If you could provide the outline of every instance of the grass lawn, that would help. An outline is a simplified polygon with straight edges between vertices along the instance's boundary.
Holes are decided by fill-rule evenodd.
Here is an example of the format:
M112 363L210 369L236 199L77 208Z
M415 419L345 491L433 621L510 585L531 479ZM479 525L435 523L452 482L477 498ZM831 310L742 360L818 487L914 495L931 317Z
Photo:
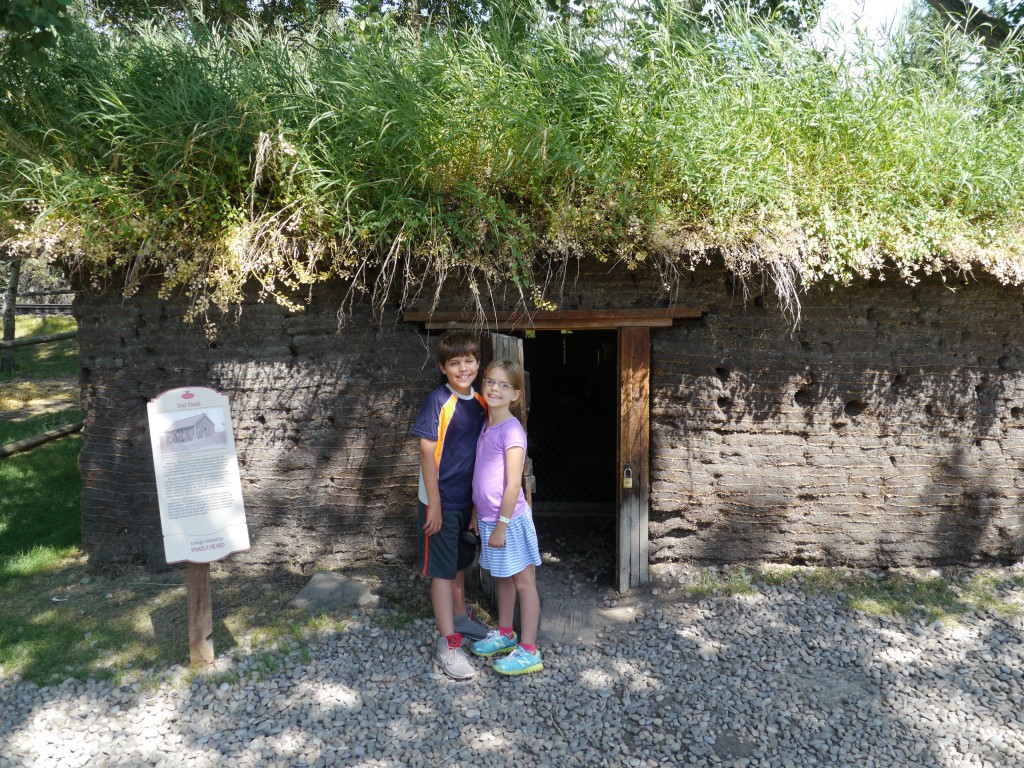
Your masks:
M17 348L5 351L14 354L14 370L0 374L0 446L28 437L31 437L57 427L81 421L83 416L78 406L78 374L79 370L78 347L75 339ZM73 317L58 316L54 317L18 317L16 338L24 338L76 330L76 323Z
M32 451L0 461L0 584L6 584L13 575L34 572L54 558L62 558L77 550L80 540L80 481L77 460L82 438L75 436L49 443ZM75 340L18 348L15 371L0 378L0 446L36 435L56 426L81 420L82 414L73 395L78 372L78 349ZM74 330L76 322L71 317L31 318L18 319L18 338ZM40 387L27 376L48 376L54 380L49 393L72 392L70 397L53 397L33 410L33 399L25 394Z
M5 351L14 355L14 371L0 373L0 384L20 379L34 379L63 378L77 381L79 365L77 340L72 339L62 341L16 348ZM15 339L19 339L76 330L77 326L76 320L71 316L25 317L18 316L16 323ZM5 408L0 403L0 412ZM0 321L0 330L4 327Z

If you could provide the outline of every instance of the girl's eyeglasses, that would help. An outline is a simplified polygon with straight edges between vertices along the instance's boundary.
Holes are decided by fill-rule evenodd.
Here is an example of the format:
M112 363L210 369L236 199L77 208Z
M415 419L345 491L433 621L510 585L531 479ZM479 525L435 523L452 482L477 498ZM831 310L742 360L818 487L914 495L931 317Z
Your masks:
M508 391L513 389L512 385L503 381L498 381L488 378L483 380L484 387L496 387L502 391Z

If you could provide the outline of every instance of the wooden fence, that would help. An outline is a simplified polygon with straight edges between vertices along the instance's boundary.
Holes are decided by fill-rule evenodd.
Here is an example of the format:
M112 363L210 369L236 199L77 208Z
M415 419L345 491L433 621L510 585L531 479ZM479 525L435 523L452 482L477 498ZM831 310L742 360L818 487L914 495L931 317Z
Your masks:
M72 306L70 302L65 303L29 302L20 302L15 304L15 312L19 314L62 314L71 312ZM17 299L56 296L73 295L76 291L66 290L47 290L43 291L30 291L17 294Z
M77 337L77 331L69 331L26 338L0 341L0 349L6 349L24 346L28 346L70 339Z
M79 432L83 428L84 422L80 421L75 423L52 429L38 435L0 446L0 460L17 453L29 450L45 443ZM0 341L0 350L56 342L74 338L78 335L76 331L48 334L26 338Z

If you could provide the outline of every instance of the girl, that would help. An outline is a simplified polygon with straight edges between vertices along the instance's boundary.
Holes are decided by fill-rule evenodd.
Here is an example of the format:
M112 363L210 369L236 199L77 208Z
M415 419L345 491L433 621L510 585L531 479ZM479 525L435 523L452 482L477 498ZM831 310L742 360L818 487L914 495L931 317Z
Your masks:
M543 670L541 655L536 646L540 612L540 602L535 581L535 569L541 562L534 524L522 490L523 469L526 455L526 435L521 423L509 410L519 399L523 390L524 375L520 364L510 360L494 360L484 371L483 394L488 406L488 418L477 444L473 482L474 522L482 541L479 563L497 579L499 628L473 644L471 650L476 656L489 657L508 654L494 663L493 668L502 675L517 675ZM518 639L512 627L517 594L519 600L522 637Z

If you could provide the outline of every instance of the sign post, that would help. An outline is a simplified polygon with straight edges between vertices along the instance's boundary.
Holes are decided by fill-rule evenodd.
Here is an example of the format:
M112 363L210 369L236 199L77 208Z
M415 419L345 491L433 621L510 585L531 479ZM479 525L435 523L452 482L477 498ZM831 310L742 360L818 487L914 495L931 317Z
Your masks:
M210 580L210 563L186 563L186 588L188 607L190 661L191 667L201 667L214 663L212 600Z
M185 562L189 625L190 659L193 668L211 664L214 659L212 636L213 629L209 563L250 548L228 398L215 390L203 387L170 389L148 402L148 417L166 559L169 564Z

